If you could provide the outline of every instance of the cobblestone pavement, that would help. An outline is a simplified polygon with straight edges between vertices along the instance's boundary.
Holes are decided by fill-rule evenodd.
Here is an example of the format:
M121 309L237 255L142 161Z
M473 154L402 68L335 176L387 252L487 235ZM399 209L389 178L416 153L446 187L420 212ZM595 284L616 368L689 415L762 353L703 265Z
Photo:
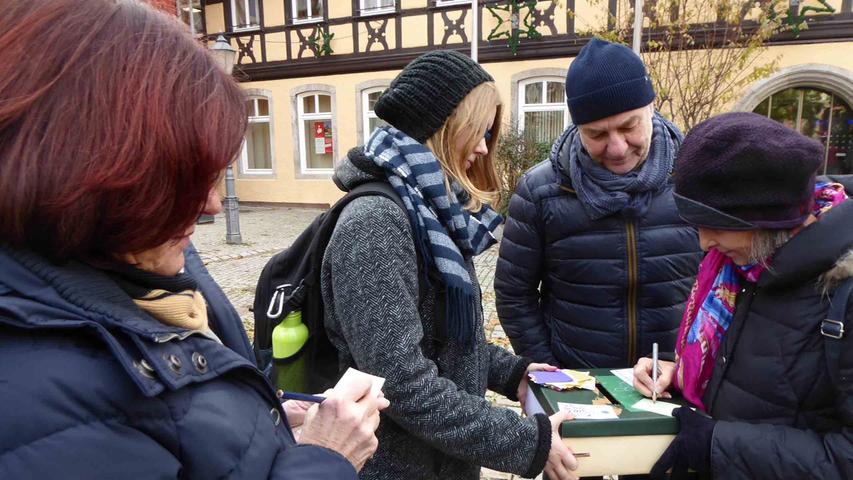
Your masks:
M240 207L240 226L243 243L239 245L228 245L225 241L226 228L224 215L216 215L214 223L198 225L192 238L195 245L211 274L237 309L251 338L253 330L252 314L249 310L253 302L255 285L264 265L273 254L285 248L321 213L321 209L274 206L244 206ZM482 288L486 337L488 341L510 348L509 342L498 320L495 308L493 282L498 249L495 245L475 259L476 269ZM492 403L520 412L519 404L492 392L488 392L486 396ZM515 479L519 476L484 469L480 479L496 480Z

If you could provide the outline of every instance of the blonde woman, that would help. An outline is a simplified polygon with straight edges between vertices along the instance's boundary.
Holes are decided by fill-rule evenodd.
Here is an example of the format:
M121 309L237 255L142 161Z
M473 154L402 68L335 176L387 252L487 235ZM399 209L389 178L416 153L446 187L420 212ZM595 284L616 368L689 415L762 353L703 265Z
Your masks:
M378 429L379 449L359 473L362 479L477 479L480 466L532 477L544 470L552 479L575 478L576 459L556 434L559 424L570 417L562 415L521 418L511 410L495 407L483 398L487 388L513 398L524 398L527 371L554 368L544 364L534 364L484 340L481 296L472 258L495 243L493 232L502 219L489 205L498 200L498 182L490 152L496 143L501 115L500 99L491 76L466 56L453 51L438 51L425 54L408 64L378 100L374 111L391 126L377 129L364 147L353 148L336 169L335 182L345 191L369 181L387 181L401 198L405 210L384 196L358 197L342 211L322 263L322 283L327 329L342 358L342 369L351 366L387 379L383 391L391 403Z

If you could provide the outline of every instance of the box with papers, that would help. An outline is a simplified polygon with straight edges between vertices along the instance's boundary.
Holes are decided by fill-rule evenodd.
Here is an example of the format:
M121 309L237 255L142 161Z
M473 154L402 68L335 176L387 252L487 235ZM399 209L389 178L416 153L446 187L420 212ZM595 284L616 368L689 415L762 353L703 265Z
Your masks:
M671 415L671 410L681 405L683 400L659 400L655 403L636 392L630 383L631 379L631 369L616 370L602 369L593 369L588 372L595 380L595 389L576 388L560 391L530 382L525 405L528 414L543 413L551 415L559 410L570 410L576 419L562 423L561 434L565 443L575 452L579 462L579 470L575 473L581 476L623 475L648 473L653 465L673 439L678 430L678 422Z

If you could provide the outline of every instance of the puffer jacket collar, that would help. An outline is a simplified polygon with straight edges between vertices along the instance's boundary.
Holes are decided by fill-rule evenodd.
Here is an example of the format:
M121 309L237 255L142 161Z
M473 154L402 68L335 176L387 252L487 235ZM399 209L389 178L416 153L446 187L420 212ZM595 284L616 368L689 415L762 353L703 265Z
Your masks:
M778 250L773 259L772 267L764 272L758 281L758 288L782 288L813 279L817 283L820 277L829 280L839 280L851 275L840 276L845 270L845 262L838 263L853 247L853 200L848 200L821 216L820 220L806 227ZM820 244L820 248L813 247ZM834 270L840 266L841 270Z
M86 330L99 336L145 396L154 396L166 389L176 390L190 383L204 381L237 367L252 367L248 354L251 350L243 334L241 339L226 327L223 342L228 348L187 330L163 324L141 311L106 273L79 262L57 265L30 251L1 247L0 255L0 322L19 328L32 329ZM222 325L229 306L220 301L209 280L195 275L213 317ZM186 253L188 272L192 274L191 265L199 261L194 249L190 248ZM207 363L203 369L192 369L194 354L204 355ZM173 356L178 358L183 366L177 373L172 368Z

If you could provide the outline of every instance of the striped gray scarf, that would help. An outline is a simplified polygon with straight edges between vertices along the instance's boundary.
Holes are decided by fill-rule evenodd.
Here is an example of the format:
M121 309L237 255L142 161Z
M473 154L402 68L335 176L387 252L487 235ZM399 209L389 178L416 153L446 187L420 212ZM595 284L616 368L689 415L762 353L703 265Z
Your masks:
M446 315L449 335L463 345L472 346L475 340L476 305L472 281L465 265L465 258L479 254L497 242L493 233L503 218L486 204L479 212L471 214L461 207L469 195L455 182L451 184L451 192L446 190L444 173L434 154L425 146L392 126L376 129L365 146L365 155L381 168L406 207L414 235L416 247L427 267L437 269L447 290Z

